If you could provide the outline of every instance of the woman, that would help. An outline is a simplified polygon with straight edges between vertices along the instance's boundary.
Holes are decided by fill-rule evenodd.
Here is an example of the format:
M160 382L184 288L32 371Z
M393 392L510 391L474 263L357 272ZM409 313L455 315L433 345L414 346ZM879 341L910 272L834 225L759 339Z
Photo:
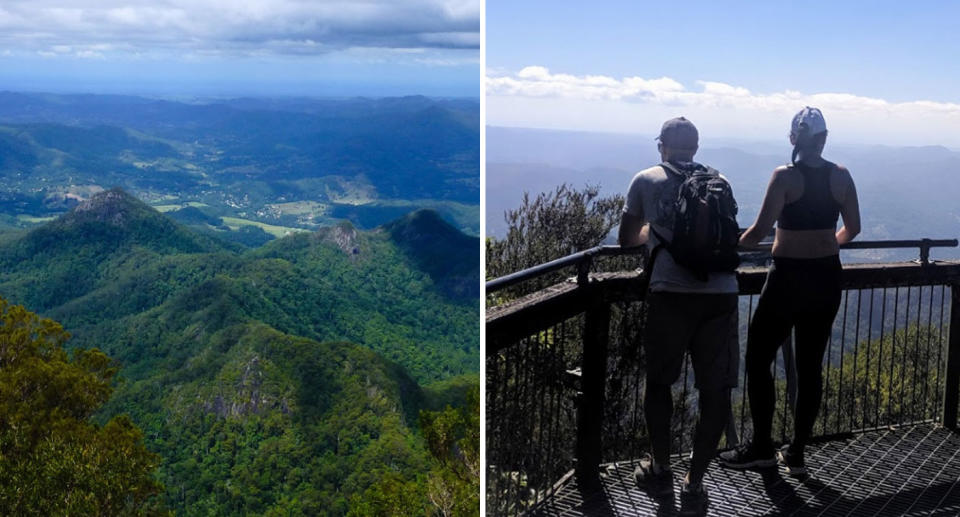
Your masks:
M778 457L792 476L806 473L803 452L813 427L822 398L822 360L841 298L841 266L839 258L839 245L850 241L860 232L860 214L855 186L848 169L823 159L822 154L827 134L825 122L819 109L806 107L793 118L789 140L794 147L791 164L774 170L756 221L740 238L741 247L755 247L777 221L777 228L772 250L773 261L750 326L746 355L747 386L754 428L754 442L720 454L721 463L732 468L768 467L776 465ZM775 391L771 368L777 350L788 337L792 328L796 334L795 349L798 384L793 442L776 453L770 436L775 405ZM838 216L843 217L843 227L836 231Z

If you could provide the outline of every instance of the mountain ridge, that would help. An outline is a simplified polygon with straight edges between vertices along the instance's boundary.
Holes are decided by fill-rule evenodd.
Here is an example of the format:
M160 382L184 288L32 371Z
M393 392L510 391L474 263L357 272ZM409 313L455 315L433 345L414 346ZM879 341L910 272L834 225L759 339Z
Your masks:
M230 514L241 507L245 513L346 514L352 501L391 475L412 479L428 470L429 455L417 430L417 411L463 397L464 376L476 380L479 369L479 301L451 297L429 273L418 269L401 245L404 236L425 238L424 232L437 231L435 243L447 249L467 240L434 213L420 213L392 227L406 229L392 237L385 228L364 232L346 223L276 239L258 248L241 251L225 248L184 227L118 188L98 193L59 218L0 245L0 259L22 251L22 243L43 234L54 247L28 262L8 262L0 272L0 295L57 319L73 336L69 347L97 347L113 358L122 378L111 400L95 418L101 422L124 412L144 431L146 446L164 458L158 475L167 488L166 504L182 514ZM198 249L177 249L150 233L181 234L211 246ZM473 282L479 285L479 257Z

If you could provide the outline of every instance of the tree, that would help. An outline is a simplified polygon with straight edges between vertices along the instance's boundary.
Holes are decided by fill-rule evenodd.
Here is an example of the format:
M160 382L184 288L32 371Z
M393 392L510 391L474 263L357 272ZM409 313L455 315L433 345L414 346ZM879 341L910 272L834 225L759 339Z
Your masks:
M600 198L598 187L588 185L582 190L577 190L566 184L561 184L554 191L541 193L532 199L525 193L520 207L505 213L508 231L504 240L488 239L486 249L486 270L488 279L495 278L556 259L600 244L619 222L624 199L622 195ZM556 273L544 276L528 285L522 292L530 292L561 280L565 273ZM515 295L520 292L509 291Z
M479 384L470 390L466 406L459 408L448 407L440 412L421 411L420 424L432 456L438 461L428 476L426 495L439 514L445 517L479 515L480 503L480 423Z
M443 411L420 411L420 427L433 460L428 476L405 480L396 473L387 473L361 496L353 497L348 517L440 516L445 517L480 516L480 418L479 385L473 385L467 395L466 406L454 408L448 405Z
M39 317L20 306L13 306L0 297L0 515L150 515L162 513L152 499L163 487L152 477L160 458L143 447L142 432L125 416L118 416L100 427L91 422L90 417L112 395L111 380L117 372L110 359L98 350L77 349L70 355L62 348L69 336L57 322Z

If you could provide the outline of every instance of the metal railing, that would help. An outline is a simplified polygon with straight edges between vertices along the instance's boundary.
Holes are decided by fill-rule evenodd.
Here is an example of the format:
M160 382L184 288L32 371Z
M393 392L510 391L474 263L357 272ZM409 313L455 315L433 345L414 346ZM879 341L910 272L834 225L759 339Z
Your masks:
M602 464L633 459L649 449L643 415L644 359L640 344L645 310L639 272L590 273L595 258L638 253L637 249L602 246L488 282L488 294L564 268L576 268L576 281L564 282L487 309L486 336L487 494L488 510L497 515L519 514L550 494L560 480L575 474L581 487L597 480ZM824 396L814 432L818 439L829 439L877 427L931 421L956 429L960 374L960 332L949 332L960 325L960 263L930 262L930 247L957 246L957 240L864 241L844 248L910 247L920 249L920 261L844 266L842 300L824 362ZM792 428L792 405L796 388L791 349L787 342L774 367L779 395L773 438L787 441ZM674 453L691 449L689 428L696 419L696 394L692 387L692 370L686 364L674 391ZM743 351L748 325L766 274L766 268L747 267L737 271L740 288L740 338ZM741 375L724 444L731 445L752 434L748 405L742 390L747 383L741 360Z

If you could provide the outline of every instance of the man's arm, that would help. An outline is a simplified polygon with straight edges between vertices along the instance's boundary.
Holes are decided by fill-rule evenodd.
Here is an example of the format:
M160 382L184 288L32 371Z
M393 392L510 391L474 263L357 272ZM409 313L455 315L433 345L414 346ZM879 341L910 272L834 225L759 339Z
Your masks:
M768 185L766 193L756 220L740 237L740 246L746 248L755 248L763 238L771 232L774 224L781 214L786 199L786 167L779 167L774 172Z
M840 210L843 221L843 226L836 234L838 244L844 244L851 241L859 234L861 229L858 199L855 185L847 169L841 166L837 166L842 175L843 173L847 186L846 193L842 204Z
M618 243L623 247L633 247L645 244L648 238L648 227L644 211L642 193L645 183L642 177L642 173L637 173L628 187L618 232Z
M645 244L648 238L648 225L646 225L642 218L636 216L623 211L621 218L618 234L618 243L623 247L633 247Z

